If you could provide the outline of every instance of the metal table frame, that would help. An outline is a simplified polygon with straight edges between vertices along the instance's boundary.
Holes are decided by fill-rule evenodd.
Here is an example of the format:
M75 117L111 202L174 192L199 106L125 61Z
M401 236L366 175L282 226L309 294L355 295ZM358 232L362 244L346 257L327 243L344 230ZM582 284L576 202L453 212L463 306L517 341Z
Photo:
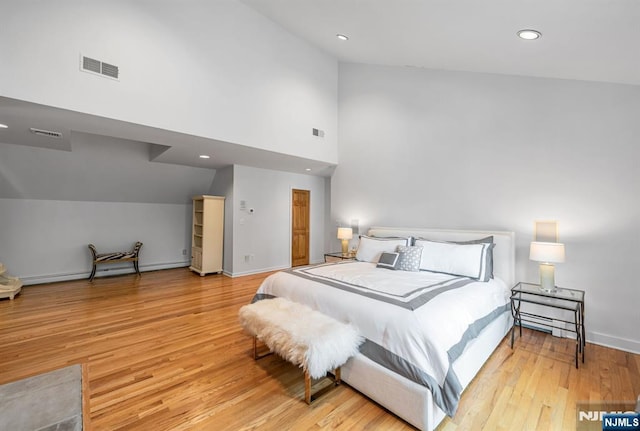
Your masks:
M576 341L575 364L578 369L578 360L580 353L584 364L585 356L585 347L584 300L585 292L580 290L561 288L557 287L554 292L546 292L540 289L539 285L531 283L519 282L511 289L511 307L514 320L511 332L511 347L513 349L515 329L519 325L519 332L522 337L522 321L543 326L572 332L576 334ZM573 321L556 318L551 319L573 325L573 329L566 326L558 326L551 323L545 323L530 318L547 319L551 317L530 312L521 311L521 303L529 303L562 310L573 312Z
M331 252L327 253L324 253L324 261L327 262L327 257L335 258L343 260L355 260L355 253L349 252L345 254L341 252Z

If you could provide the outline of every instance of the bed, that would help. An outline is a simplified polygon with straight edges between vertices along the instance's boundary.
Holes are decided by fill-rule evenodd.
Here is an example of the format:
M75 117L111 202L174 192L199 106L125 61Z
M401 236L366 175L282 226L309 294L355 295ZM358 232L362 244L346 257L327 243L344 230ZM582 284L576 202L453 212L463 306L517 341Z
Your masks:
M421 229L373 227L361 238L356 260L290 269L272 275L265 280L256 293L254 301L278 297L305 304L343 322L356 326L366 339L358 354L350 359L342 368L342 379L350 385L419 429L431 431L448 415L454 416L462 392L510 329L512 322L509 300L509 288L514 282L514 236L513 232Z

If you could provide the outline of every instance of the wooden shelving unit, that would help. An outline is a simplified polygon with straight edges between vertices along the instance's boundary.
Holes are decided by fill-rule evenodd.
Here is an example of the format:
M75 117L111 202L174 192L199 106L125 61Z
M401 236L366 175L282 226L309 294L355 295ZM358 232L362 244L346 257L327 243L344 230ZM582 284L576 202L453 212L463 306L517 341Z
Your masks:
M223 255L224 213L224 206L225 198L218 196L199 195L193 197L192 249L190 269L195 272L203 276L209 273L222 273Z

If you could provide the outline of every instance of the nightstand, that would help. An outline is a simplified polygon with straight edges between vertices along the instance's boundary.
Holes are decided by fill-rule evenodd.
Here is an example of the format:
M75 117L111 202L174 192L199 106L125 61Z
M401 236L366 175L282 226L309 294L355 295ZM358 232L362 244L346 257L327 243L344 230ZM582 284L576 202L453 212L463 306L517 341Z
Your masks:
M333 252L329 253L325 253L324 255L324 259L325 263L328 262L335 262L343 260L355 260L355 253L350 252L346 254L344 254L341 252Z
M584 303L585 292L581 290L569 289L556 287L555 291L549 292L543 291L538 284L519 282L511 289L511 307L514 320L511 332L511 347L513 348L516 325L520 327L520 336L522 336L522 321L548 327L570 331L576 334L576 343L575 364L578 369L578 358L580 352L583 364L585 355L585 344ZM542 310L549 309L565 310L573 314L573 320L566 320L547 315L521 311L520 308L522 303L538 304ZM542 319L566 323L570 324L574 328L568 328L564 326L557 326L552 323L544 323L539 320L532 320L532 318Z

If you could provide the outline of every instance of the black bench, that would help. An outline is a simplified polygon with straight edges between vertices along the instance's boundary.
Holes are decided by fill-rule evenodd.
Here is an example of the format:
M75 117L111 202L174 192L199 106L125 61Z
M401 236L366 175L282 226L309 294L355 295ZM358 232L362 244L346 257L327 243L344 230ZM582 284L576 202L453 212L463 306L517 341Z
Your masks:
M98 264L107 264L125 262L133 262L134 268L137 274L140 275L138 260L139 253L143 243L137 241L131 251L124 252L120 252L98 253L95 246L89 243L88 247L92 253L93 261L93 265L89 280L92 281L96 272L96 268Z

